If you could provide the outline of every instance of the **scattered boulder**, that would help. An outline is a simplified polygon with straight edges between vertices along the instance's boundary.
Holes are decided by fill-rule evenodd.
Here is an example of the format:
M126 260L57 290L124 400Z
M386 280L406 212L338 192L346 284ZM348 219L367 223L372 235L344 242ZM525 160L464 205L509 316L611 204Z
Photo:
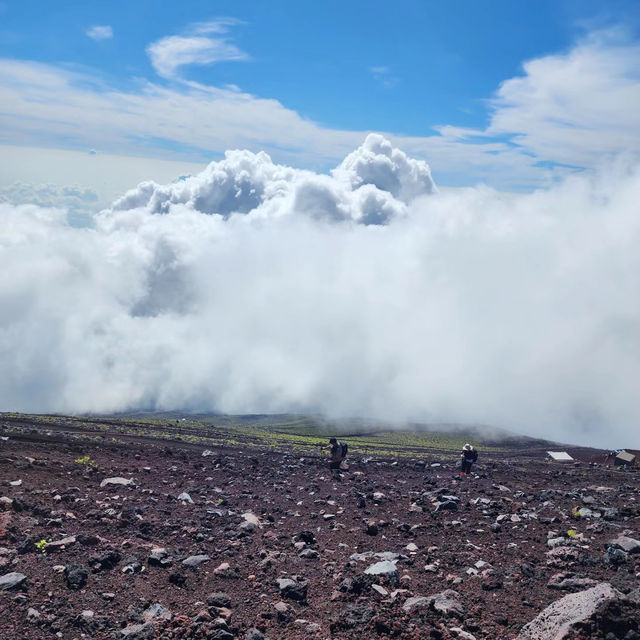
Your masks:
M617 591L608 583L601 583L582 592L567 595L551 604L534 619L523 627L516 640L568 640L576 635L579 629L584 627L587 622L592 619L607 605L621 599L622 594Z

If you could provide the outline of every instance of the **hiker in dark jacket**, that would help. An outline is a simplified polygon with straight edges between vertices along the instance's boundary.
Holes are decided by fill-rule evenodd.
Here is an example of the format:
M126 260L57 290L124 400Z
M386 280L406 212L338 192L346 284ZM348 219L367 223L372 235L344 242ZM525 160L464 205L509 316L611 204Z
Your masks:
M343 461L346 457L348 448L347 444L342 441L338 441L335 437L329 439L330 453L330 469L339 469Z
M472 445L467 443L463 447L461 455L461 476L465 476L471 472L472 465L476 462L478 456L477 452Z

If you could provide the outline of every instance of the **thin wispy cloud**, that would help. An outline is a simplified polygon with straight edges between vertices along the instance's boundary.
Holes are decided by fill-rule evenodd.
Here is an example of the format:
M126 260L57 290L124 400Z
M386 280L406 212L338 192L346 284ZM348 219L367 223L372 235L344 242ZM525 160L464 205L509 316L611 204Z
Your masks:
M113 38L113 28L109 25L97 25L93 26L86 31L86 35L92 39L98 41L105 40Z
M369 69L372 75L376 82L385 88L391 88L397 84L398 78L393 75L390 68L387 66L374 66Z
M178 79L180 68L190 65L209 65L221 62L249 60L249 56L224 36L232 26L237 25L238 21L227 19L221 19L214 21L196 23L190 26L184 35L174 35L165 37L147 46L147 52L153 66L158 75L168 79Z

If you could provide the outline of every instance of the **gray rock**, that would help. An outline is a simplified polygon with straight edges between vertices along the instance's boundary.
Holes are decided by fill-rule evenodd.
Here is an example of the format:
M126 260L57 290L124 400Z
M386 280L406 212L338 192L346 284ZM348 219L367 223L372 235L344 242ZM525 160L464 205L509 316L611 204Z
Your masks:
M386 560L375 563L367 568L364 573L367 575L379 576L392 579L396 579L398 576L398 570L394 562L387 560Z
M277 581L281 596L299 602L305 602L307 598L307 584L299 583L289 578L282 578L277 580Z
M149 556L148 560L149 566L159 566L164 567L169 566L173 563L166 549L162 548L154 548Z
M22 586L26 580L26 575L16 572L12 572L4 575L0 577L0 591L13 589Z
M167 620L165 621L171 620L172 616L171 612L165 607L159 603L155 603L149 607L143 612L142 616L145 622L150 622L154 621Z
M320 556L319 552L313 549L308 548L303 550L298 554L300 558L309 559L315 559L319 557Z
M556 601L543 610L537 617L523 627L516 640L567 640L575 635L579 626L587 622L595 616L601 607L621 599L622 595L607 583L601 583L594 587L578 593L568 595Z
M619 548L610 547L605 550L604 559L605 563L617 566L627 562L628 556L626 552Z
M152 640L155 636L154 627L150 622L146 622L143 624L130 625L120 631L120 638L125 638L129 640Z
M72 545L76 543L76 536L69 536L62 539L48 543L47 542L46 549L47 553L63 550Z
M132 478L128 479L121 477L112 477L110 478L105 478L100 484L100 488L110 485L131 486L135 486L135 482Z
M597 585L598 581L588 578L575 577L570 574L564 573L559 573L551 577L546 586L552 589L571 591L578 591L587 589Z
M182 492L182 493L178 495L177 499L182 502L192 504L194 504L194 502L188 493L184 492Z
M403 610L410 613L416 610L422 609L429 608L430 599L427 597L419 596L407 598L403 604Z
M259 630L254 627L248 629L244 636L244 640L264 640L264 636Z
M214 592L207 597L207 603L209 606L230 608L231 604L231 599L226 593L222 592Z
M606 546L617 548L622 550L627 553L633 554L640 553L640 541L626 536L620 536L614 540L610 541Z
M195 556L191 556L182 561L182 565L192 568L195 568L199 566L203 563L208 562L211 558L207 555L197 555Z
M464 608L459 599L459 593L450 589L449 589L434 595L430 596L430 607L436 611L447 616L451 616L462 617L464 614Z
M40 612L33 608L29 608L27 612L27 621L31 623L38 623L41 619L42 616Z

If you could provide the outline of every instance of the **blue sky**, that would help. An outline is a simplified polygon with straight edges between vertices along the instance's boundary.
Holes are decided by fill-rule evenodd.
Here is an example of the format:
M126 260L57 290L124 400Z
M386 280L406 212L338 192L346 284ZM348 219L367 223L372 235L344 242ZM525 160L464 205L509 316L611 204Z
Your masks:
M629 138L626 132L602 130L598 144L575 149L582 128L591 133L604 122L620 122L636 130L629 95L637 97L640 4L636 1L548 0L517 2L512 0L359 2L237 2L190 0L177 4L141 0L102 3L19 1L0 2L0 84L5 86L0 124L0 144L52 148L199 163L220 157L227 148L265 149L277 161L324 171L332 167L370 131L383 132L413 155L428 160L440 184L456 186L484 182L506 189L533 188L569 170L586 168L601 154L634 151L637 131ZM586 107L610 82L625 97L624 105L601 106L596 123ZM574 110L564 114L553 111L569 102ZM573 130L576 140L563 141L564 134ZM552 127L565 119L561 136ZM547 140L555 136L559 148L552 149ZM557 72L554 87L543 86ZM531 72L523 64L541 62ZM597 79L581 77L599 72Z

